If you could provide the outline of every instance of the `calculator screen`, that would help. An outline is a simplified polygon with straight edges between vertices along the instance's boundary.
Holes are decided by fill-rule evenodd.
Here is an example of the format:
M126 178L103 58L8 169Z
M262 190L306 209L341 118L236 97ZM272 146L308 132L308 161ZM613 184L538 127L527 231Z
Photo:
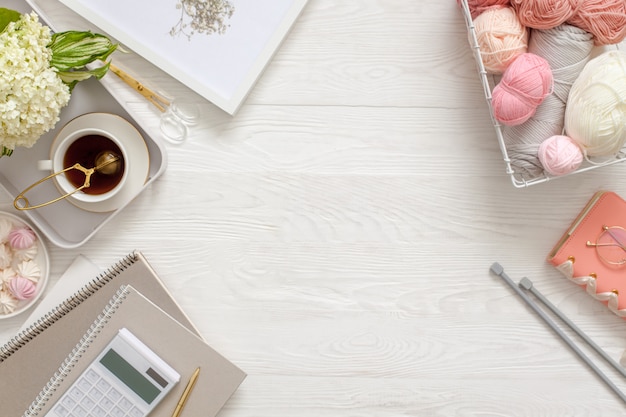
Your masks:
M109 349L100 359L100 363L148 404L149 404L160 394L161 390L113 349ZM167 386L167 381L159 375L150 367L146 373L163 387Z

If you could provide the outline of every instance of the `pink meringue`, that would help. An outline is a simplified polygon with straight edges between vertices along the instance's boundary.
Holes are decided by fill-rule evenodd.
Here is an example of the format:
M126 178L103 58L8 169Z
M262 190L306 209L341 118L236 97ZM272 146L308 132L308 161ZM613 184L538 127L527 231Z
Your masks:
M36 236L33 230L28 227L24 226L22 227L16 227L10 232L8 237L10 246L16 249L25 249L31 247L34 243L36 239Z
M11 280L8 285L8 288L12 295L19 300L26 300L31 298L35 295L36 291L36 286L33 282L26 278L21 276L17 276Z

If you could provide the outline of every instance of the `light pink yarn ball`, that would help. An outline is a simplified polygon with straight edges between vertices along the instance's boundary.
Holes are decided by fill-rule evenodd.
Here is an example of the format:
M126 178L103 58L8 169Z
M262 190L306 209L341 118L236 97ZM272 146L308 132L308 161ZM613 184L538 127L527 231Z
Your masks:
M17 227L9 233L8 238L10 246L18 250L30 248L34 243L36 239L35 233L28 227Z
M503 7L501 8L491 8L485 11L474 20L474 26L477 40L483 64L487 72L494 74L500 74L520 55L527 52L528 44L528 30L520 22L514 10L509 7Z
M538 157L546 172L552 175L557 176L564 175L574 171L580 167L584 159L583 154L579 146L569 137L561 135L555 135L543 141L540 145L538 152Z
M495 118L502 123L509 126L522 124L534 115L537 108L553 90L553 75L549 64L543 57L530 53L526 53L519 56L505 71L501 80L492 91L492 104Z

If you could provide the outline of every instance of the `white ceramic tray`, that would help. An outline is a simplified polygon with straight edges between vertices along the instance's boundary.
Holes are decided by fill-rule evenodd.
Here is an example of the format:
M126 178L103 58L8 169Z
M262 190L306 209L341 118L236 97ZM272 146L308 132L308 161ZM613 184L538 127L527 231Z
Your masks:
M37 160L48 159L51 144L56 134L67 122L82 114L96 112L104 112L117 114L132 123L142 135L148 148L150 159L148 177L143 187L136 194L131 195L114 211L100 213L83 210L66 201L61 201L46 207L23 212L30 220L54 245L64 248L72 248L79 247L87 241L111 219L125 207L150 184L164 172L167 162L165 151L161 142L151 137L112 94L113 93L96 80L91 79L80 83L74 89L68 106L61 111L61 119L53 130L42 136L31 149L17 148L11 157L0 157L0 185L13 198L30 185L47 174L37 169ZM29 192L31 202L46 200L59 195L52 181L48 181ZM28 12L34 8L43 23L49 24L54 29L43 14L27 0L5 0L2 6L23 12Z

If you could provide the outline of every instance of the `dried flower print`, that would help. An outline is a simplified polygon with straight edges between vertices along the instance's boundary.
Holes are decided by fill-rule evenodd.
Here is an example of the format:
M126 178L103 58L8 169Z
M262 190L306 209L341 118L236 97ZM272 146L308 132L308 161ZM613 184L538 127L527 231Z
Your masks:
M185 35L189 39L196 34L210 35L215 33L219 34L223 34L229 26L227 22L232 16L235 10L231 2L227 0L177 0L176 9L180 10L181 15L178 22L170 31L171 36Z

